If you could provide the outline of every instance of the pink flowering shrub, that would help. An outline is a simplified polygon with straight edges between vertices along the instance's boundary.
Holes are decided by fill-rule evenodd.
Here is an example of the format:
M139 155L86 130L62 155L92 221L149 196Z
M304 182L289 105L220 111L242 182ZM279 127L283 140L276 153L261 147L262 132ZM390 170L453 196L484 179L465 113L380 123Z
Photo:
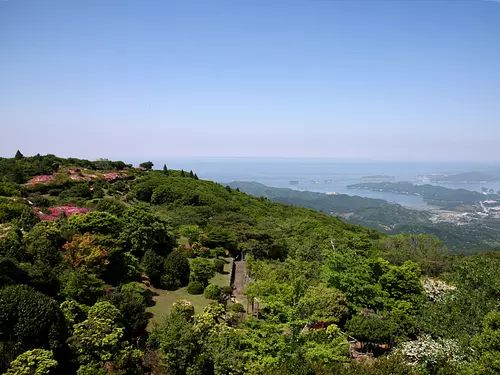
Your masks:
M40 175L34 177L27 182L26 185L30 185L43 184L49 183L55 181L55 175Z
M84 214L88 212L93 211L91 209L78 207L71 205L66 205L68 206L52 207L47 209L50 213L45 213L41 211L39 207L33 207L34 212L39 216L41 220L51 220L53 221L58 219L63 213L67 216L70 216L76 214Z

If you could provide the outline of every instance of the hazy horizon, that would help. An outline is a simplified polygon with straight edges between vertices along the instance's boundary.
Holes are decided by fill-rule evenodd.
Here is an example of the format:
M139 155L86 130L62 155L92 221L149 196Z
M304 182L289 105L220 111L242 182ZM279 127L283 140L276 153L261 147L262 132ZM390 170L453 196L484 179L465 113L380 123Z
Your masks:
M500 1L473 0L455 1L306 1L290 0L260 1L162 1L109 0L41 1L10 0L0 2L0 48L6 58L0 59L0 155L12 156L18 148L25 154L47 153L84 158L139 159L225 157L318 157L364 161L437 162L500 162L500 89Z

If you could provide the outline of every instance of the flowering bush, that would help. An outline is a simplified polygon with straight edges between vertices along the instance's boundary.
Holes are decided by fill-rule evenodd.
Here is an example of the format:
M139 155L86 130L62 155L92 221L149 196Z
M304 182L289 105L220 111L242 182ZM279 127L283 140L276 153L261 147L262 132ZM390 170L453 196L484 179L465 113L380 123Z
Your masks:
M456 290L456 287L450 285L440 280L427 278L422 281L424 291L428 298L434 302L438 302L442 301L449 292Z
M52 220L52 221L56 220L63 214L66 216L70 216L76 214L84 214L92 211L91 209L78 207L72 205L63 206L48 208L49 213L43 213L39 207L33 207L34 212L39 216L41 220Z
M36 176L29 180L26 184L27 185L33 185L50 183L55 181L55 176L54 174L52 175L42 175Z
M424 335L419 340L415 341L404 342L395 350L394 354L403 354L410 365L423 368L428 368L441 362L446 362L447 361L454 364L459 364L464 362L466 358L464 351L460 346L457 340L449 339L441 339L437 341L433 339L430 335Z

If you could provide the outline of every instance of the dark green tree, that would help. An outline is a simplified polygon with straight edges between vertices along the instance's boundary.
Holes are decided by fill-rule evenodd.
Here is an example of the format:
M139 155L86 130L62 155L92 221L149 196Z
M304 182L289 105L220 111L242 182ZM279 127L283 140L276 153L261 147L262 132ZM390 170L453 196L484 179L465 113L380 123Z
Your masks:
M168 175L168 170L166 164L164 164L163 169L163 173L164 175Z
M23 159L24 157L24 156L18 149L15 155L15 159Z
M148 162L143 162L140 164L140 168L141 167L147 170L151 170L152 169L154 165L151 161L146 161Z
M156 253L155 251L151 250L147 250L144 255L142 259L141 264L143 268L148 276L151 282L155 286L161 286L161 281L162 277L165 273L164 258Z
M61 349L64 339L63 333L64 319L56 301L26 285L13 285L0 289L0 335L0 345L3 349L0 353L0 373L5 369L7 364L14 360L18 355L28 350L39 348L49 349L57 351Z
M161 279L162 285L167 289L175 289L185 285L189 282L190 268L189 261L184 255L184 254L178 251L173 251L165 258L164 268L165 272Z

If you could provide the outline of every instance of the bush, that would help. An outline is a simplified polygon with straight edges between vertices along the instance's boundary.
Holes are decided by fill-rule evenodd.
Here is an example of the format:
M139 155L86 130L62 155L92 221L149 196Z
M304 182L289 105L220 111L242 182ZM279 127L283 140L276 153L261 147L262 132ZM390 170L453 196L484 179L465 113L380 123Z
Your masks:
M177 313L181 314L185 317L187 321L191 321L195 313L194 307L191 301L187 300L178 300L180 301L176 301L173 305L172 313Z
M200 282L196 281L192 281L188 284L187 289L187 291L189 294L198 295L203 293L204 289L203 290L203 286Z
M233 287L229 286L224 286L222 289L222 291L223 293L231 295L233 292Z
M224 271L225 261L221 259L215 259L213 265L216 272L221 274L225 272Z
M213 266L211 262L207 259L199 258L195 258L191 263L191 272L190 277L192 281L196 281L200 282L204 286L208 285L208 281L215 275L215 271Z
M50 189L48 192L49 195L52 196L59 196L59 194L64 190L60 189Z
M218 257L225 257L226 255L226 250L222 247L218 247L214 249L215 253L215 256Z
M239 303L228 303L226 310L230 312L241 313L245 311L243 304Z
M210 284L205 288L204 293L204 297L208 299L211 299L216 300L220 299L222 292L222 288L219 286L214 284Z
M151 250L147 250L142 259L141 264L143 268L148 276L151 282L155 286L160 286L162 281L161 279L165 272L164 264L164 260L162 256L158 255L155 251Z
M161 279L162 285L167 289L175 289L179 287L183 286L187 284L189 280L190 270L189 262L185 256L180 251L174 251L169 254L165 260L164 267L165 272Z

